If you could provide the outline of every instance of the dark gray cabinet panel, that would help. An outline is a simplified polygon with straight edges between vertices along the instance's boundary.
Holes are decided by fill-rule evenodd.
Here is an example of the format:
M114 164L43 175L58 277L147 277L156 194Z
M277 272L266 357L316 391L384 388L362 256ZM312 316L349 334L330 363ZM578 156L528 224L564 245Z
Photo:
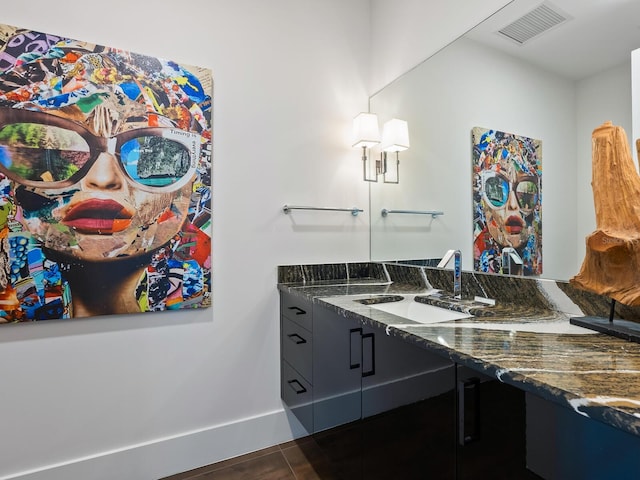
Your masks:
M310 331L312 330L312 303L300 297L283 292L281 292L281 315L284 316L297 323L304 328Z
M361 366L362 362L361 329L358 322L342 317L323 307L315 306L313 312L313 374L314 396L314 431L316 432L361 419Z
M541 478L526 469L525 429L525 395L523 391L488 377L482 376L470 369L458 365L456 380L457 389L456 414L456 478L463 480L501 479L508 480L532 480Z
M449 360L413 345L399 338L387 335L383 329L365 328L362 337L363 350L362 401L362 417L365 418L398 407L436 396L450 389L453 376L453 363Z
M436 479L441 480L453 480L455 476L455 423L453 378L449 380L450 390L443 394L401 407L362 420L362 474L359 478L363 480L387 480L391 479L414 480Z
M281 398L304 427L309 432L313 431L313 389L310 383L305 380L287 361L281 361Z
M543 478L551 480L597 480L601 479L632 480L640 478L640 437L628 433L578 413L573 410L527 393L526 398L527 420L526 436L527 462L529 467Z
M281 318L281 339L282 357L300 373L308 382L312 382L312 350L313 344L311 332L285 317Z

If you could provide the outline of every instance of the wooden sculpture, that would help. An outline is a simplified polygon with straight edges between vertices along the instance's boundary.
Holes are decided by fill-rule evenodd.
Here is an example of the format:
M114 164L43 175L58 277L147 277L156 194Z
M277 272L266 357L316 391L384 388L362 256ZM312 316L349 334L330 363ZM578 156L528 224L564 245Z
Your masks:
M592 186L594 199L596 220L596 231L586 237L586 253L580 272L569 281L579 288L607 296L623 304L634 306L640 305L640 178L633 163L631 152L624 129L606 122L592 132ZM636 144L640 150L640 143Z

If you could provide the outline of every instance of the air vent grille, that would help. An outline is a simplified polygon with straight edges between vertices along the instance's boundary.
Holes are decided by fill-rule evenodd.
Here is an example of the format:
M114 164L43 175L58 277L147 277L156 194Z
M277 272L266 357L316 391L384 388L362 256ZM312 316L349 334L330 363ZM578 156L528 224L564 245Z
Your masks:
M528 41L546 31L568 20L568 18L554 9L549 4L544 3L528 13L499 30L498 32L519 44L523 44Z

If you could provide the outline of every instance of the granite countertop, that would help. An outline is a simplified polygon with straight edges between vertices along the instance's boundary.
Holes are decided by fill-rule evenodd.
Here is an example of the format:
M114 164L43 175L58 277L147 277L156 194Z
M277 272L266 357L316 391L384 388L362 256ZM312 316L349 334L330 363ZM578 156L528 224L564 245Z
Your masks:
M602 299L573 290L566 282L501 277L485 278L480 274L463 272L463 288L467 283L466 296L480 292L484 296L497 299L495 314L427 324L421 324L377 309L356 301L383 295L428 295L432 288L443 287L442 282L449 281L450 272L421 267L410 270L408 279L404 272L394 280L388 271L392 269L387 265L380 276L316 281L295 281L279 276L279 289L300 296L331 309L343 316L356 319L366 325L384 329L388 334L439 353L458 363L571 409L579 414L605 423L640 437L640 345L569 324L569 316L606 315L608 304Z

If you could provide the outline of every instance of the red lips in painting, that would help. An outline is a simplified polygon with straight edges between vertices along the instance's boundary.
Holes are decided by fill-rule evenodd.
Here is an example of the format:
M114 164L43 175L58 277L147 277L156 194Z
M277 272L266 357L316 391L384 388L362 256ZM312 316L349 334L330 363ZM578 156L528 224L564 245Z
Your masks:
M521 217L512 215L508 217L505 223L505 229L509 235L519 235L522 231L524 227L524 223Z
M63 218L62 223L82 233L89 234L112 234L126 229L131 223L133 212L115 200L109 199L90 199L81 202L73 206Z

